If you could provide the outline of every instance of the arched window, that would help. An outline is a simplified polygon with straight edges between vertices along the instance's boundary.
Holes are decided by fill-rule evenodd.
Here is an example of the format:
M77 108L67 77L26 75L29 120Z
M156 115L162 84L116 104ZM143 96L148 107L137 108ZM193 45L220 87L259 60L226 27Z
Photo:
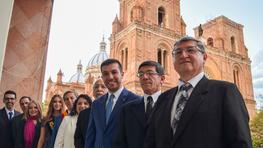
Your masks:
M124 50L121 50L121 64L124 65Z
M157 54L157 59L158 63L162 64L162 51L159 47Z
M231 48L233 52L236 52L236 48L235 37L233 35L231 38Z
M163 7L159 7L158 10L158 26L162 26L161 27L165 25L165 11Z
M240 86L240 81L239 77L240 73L239 69L236 65L233 69L233 76L234 82L239 88Z
M133 22L133 9L130 14L130 21Z
M126 71L128 67L128 48L125 48L125 65L124 66L126 67L124 67Z
M213 37L212 39L211 37L207 39L207 45L213 47L214 47Z
M166 69L167 65L167 51L164 50L163 53L163 64L162 64L164 69Z
M164 49L159 48L157 51L157 59L158 63L160 63L163 67L166 71L167 63L167 55L168 55L166 50Z

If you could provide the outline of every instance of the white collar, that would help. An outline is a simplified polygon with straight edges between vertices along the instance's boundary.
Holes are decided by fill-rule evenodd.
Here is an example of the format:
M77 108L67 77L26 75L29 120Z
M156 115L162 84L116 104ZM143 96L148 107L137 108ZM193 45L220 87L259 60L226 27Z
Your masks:
M145 94L144 95L144 100L145 104L147 101L147 97L150 96L154 99L153 100L154 104L157 100L160 94L161 94L161 90L158 91L151 95Z
M200 73L188 81L188 84L189 82L192 86L194 88L197 84L203 77L204 76L204 72L202 72ZM186 83L184 82L180 80L179 80L178 84L178 88L179 88L184 84Z
M108 99L112 93L113 95L114 95L114 99L118 99L121 93L124 88L123 86L121 87L117 90L118 91L112 92L114 93L108 92Z

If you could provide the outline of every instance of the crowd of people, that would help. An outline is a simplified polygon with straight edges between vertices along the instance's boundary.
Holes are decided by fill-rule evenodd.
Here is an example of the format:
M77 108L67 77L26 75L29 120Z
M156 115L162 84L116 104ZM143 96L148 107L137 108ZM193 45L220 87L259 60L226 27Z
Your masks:
M162 93L162 86L165 80L165 69L157 62L149 60L142 62L139 66L137 73L138 80L143 91L143 96L137 95L125 88L122 81L124 74L121 63L115 59L107 59L101 63L101 78L97 79L93 86L93 99L89 96L85 94L78 95L73 91L65 91L63 97L57 94L52 97L48 107L46 115L42 115L41 105L33 99L27 96L21 97L19 101L20 106L23 113L20 113L13 108L16 101L16 93L11 90L6 91L3 96L4 108L0 110L0 147L9 148L120 148L252 148L251 136L249 126L249 116L243 98L235 84L228 82L208 79L204 73L204 66L207 56L204 44L200 41L192 37L186 36L175 42L172 53L174 70L179 74L178 85Z

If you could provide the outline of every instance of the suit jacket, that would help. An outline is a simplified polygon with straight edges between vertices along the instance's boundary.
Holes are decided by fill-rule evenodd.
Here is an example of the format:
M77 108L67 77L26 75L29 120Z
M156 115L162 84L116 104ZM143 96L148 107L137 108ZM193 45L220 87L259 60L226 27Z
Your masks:
M0 140L1 138L0 143L0 147L9 148L13 148L12 133L12 121L14 118L15 117L19 115L21 113L15 110L14 112L14 116L12 120L10 121L9 122L8 117L6 113L5 108L2 108L0 111Z
M24 133L25 119L23 119L24 114L25 113L21 114L13 118L12 125L12 135L13 139L12 139L14 144L14 148L24 148ZM41 123L42 122L38 121L35 128L35 136L33 142L33 147L36 148L37 146L40 135Z
M86 133L88 126L90 112L90 108L88 108L80 112L79 116L78 117L76 128L76 130L74 136L74 144L76 148L83 148L84 146L85 141Z
M24 119L22 119L24 115L24 113L21 114L13 118L12 125L12 139L14 143L14 147L17 148L23 148L24 146L23 136L24 130L23 132L24 128L24 123L25 125ZM21 138L18 138L19 137Z
M180 118L175 134L173 135L171 127L171 110L178 87L174 88L163 93L159 98L157 102L152 115L149 121L149 126L144 144L144 148L252 148L250 131L248 123L249 119L248 113L245 104L241 95L237 88L234 84L228 82L212 80L209 80L205 77L203 77L193 90Z
M120 113L120 119L118 123L118 126L116 136L114 139L113 143L113 147L116 148L142 148L143 146L144 139L146 132L146 125L147 121L145 111L145 106L143 98L142 99L133 101L129 103L123 107Z
M91 109L89 124L87 131L87 133L85 143L85 148L112 148L112 141L115 134L116 128L117 128L116 123L119 117L119 112L121 107L126 103L131 101L135 99L139 99L140 97L136 95L124 88L121 93L113 109L109 118L108 124L106 126L106 112L105 108L107 99L108 97L108 92L107 94L102 96L93 102Z

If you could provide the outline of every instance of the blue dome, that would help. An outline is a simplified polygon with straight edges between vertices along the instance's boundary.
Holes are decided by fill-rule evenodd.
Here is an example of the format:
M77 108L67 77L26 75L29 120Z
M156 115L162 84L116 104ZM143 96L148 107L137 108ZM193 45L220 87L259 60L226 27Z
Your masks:
M77 66L77 72L70 78L69 83L73 83L71 82L78 83L85 83L85 78L82 72L82 66L81 61Z
M107 51L100 51L100 52L94 55L89 62L87 67L95 66L99 65L104 61L109 58L106 52Z
M99 65L104 61L109 58L107 53L106 52L106 43L104 42L104 38L103 36L103 40L100 44L100 52L94 55L88 63L87 68L94 66L98 66Z

